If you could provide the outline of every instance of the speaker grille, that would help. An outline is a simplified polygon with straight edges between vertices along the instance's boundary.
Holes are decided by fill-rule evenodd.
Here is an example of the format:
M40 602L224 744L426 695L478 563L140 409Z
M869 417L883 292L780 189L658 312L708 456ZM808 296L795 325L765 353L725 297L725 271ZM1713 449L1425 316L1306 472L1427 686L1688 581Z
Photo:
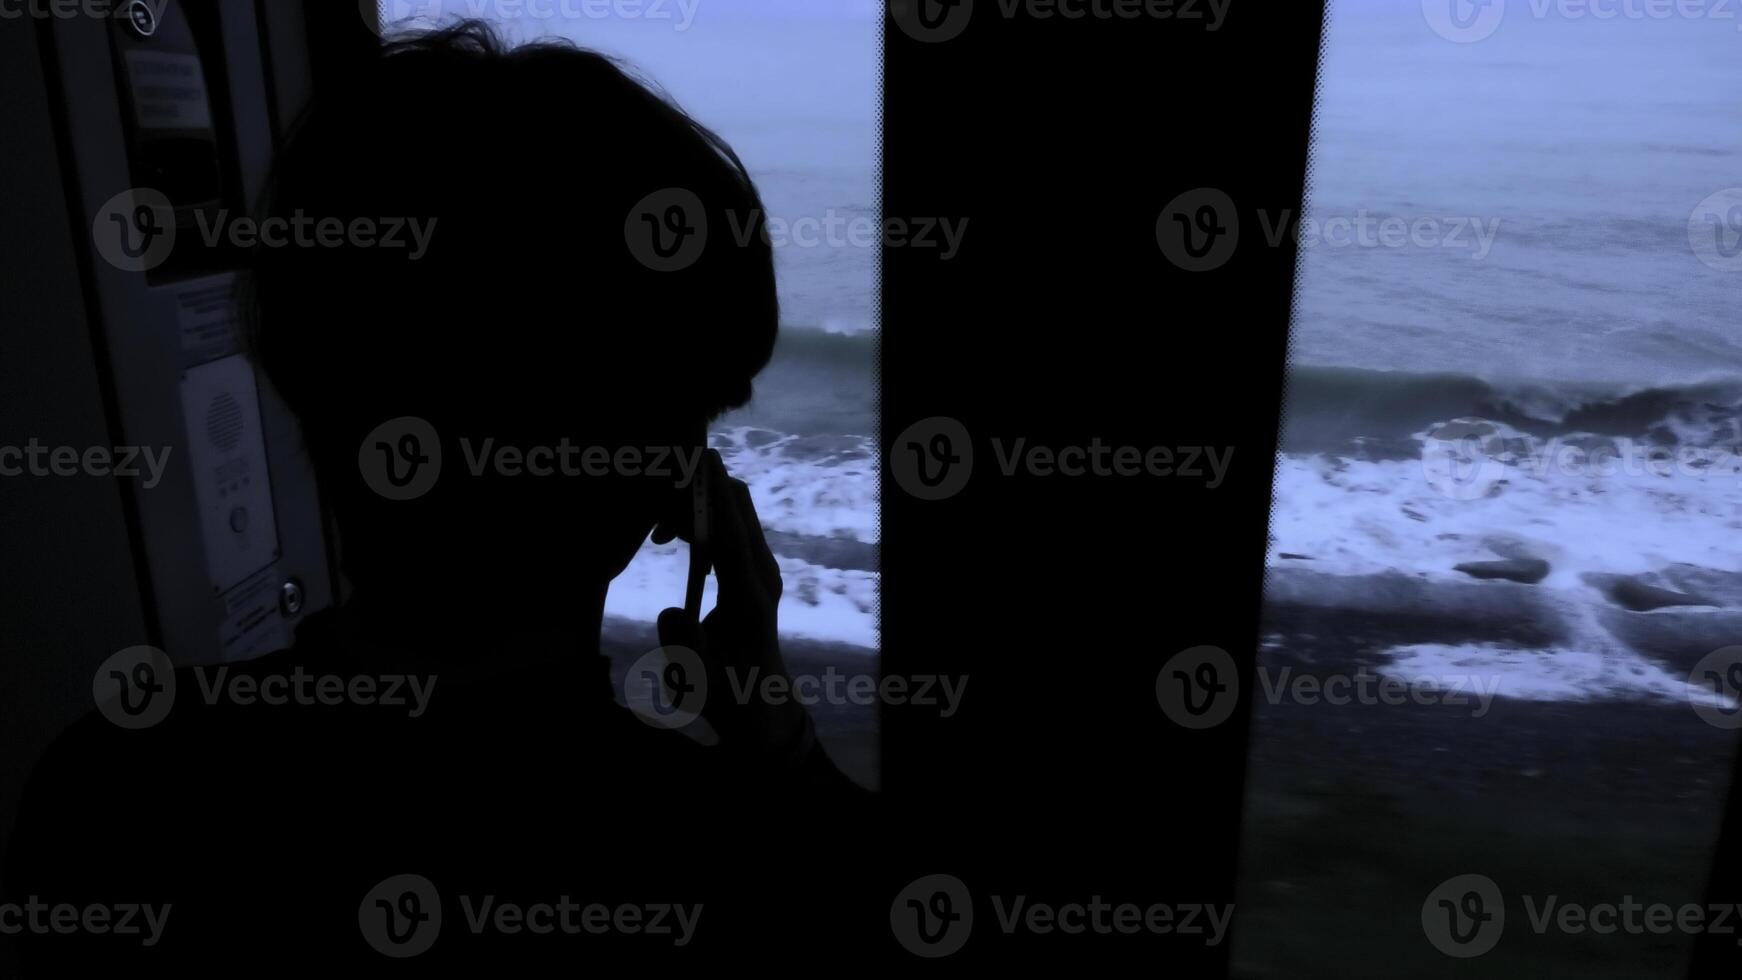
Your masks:
M206 430L209 441L218 450L227 453L235 450L240 443L244 428L242 409L237 400L227 392L221 392L210 401L206 414Z

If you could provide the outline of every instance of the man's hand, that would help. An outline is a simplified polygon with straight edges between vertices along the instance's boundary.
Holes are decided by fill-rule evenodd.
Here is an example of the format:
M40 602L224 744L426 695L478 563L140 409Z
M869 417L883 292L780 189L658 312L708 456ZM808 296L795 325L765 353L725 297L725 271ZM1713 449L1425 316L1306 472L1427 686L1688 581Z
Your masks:
M703 620L699 637L680 608L668 608L661 613L658 625L661 645L687 647L699 653L708 671L708 691L702 715L719 735L724 746L754 751L782 753L801 751L811 723L802 705L790 696L790 682L780 686L784 696L775 704L762 697L768 677L787 678L778 643L777 615L782 586L778 565L766 541L747 484L730 477L716 451L704 454L710 490L709 501L710 541L718 586L717 607Z

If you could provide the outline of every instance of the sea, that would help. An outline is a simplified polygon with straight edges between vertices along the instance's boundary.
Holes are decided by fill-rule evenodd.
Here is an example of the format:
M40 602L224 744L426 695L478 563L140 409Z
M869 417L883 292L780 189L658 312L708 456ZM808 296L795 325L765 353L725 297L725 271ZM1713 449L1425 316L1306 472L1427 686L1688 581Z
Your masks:
M1443 584L1474 581L1453 566L1525 553L1549 561L1552 572L1536 586L1563 611L1571 636L1562 649L1523 651L1492 643L1395 649L1389 671L1415 681L1498 675L1508 696L1554 700L1702 698L1686 672L1634 651L1605 627L1604 575L1627 575L1668 587L1665 572L1742 569L1742 126L1742 11L1725 3L1674 5L1497 0L1483 7L1458 0L1334 0L1325 36L1294 317L1268 564L1344 576L1392 573ZM1676 615L1734 616L1716 606L1678 608Z
M1742 321L1742 5L1715 1L1672 4L1539 0L1331 0L1320 70L1268 563L1346 577L1388 572L1439 582L1469 582L1453 565L1527 552L1551 562L1542 588L1581 625L1563 656L1528 656L1491 646L1396 651L1393 670L1422 679L1462 670L1506 674L1517 696L1657 698L1684 694L1686 676L1631 649L1600 625L1606 599L1589 575L1656 576L1673 567L1742 571ZM517 38L557 34L623 59L732 144L749 166L775 219L843 222L877 217L879 5L875 0L669 0L666 18L580 15L610 6L544 5L556 15L531 18L517 6L446 0L447 13L491 13ZM719 421L712 441L751 491L787 583L779 614L783 632L871 653L877 646L876 249L861 244L789 241L775 249L783 311L781 343L749 406ZM686 565L682 545L647 546L609 592L608 615L647 622L682 596Z

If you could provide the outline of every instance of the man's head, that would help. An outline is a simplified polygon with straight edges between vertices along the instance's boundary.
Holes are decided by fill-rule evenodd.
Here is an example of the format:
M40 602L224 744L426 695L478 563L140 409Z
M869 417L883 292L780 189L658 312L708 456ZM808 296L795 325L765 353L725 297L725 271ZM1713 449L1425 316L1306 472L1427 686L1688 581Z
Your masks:
M342 247L306 243L259 249L255 280L255 348L265 371L295 413L340 527L348 571L360 587L390 592L437 562L493 571L503 590L536 601L528 588L561 592L620 572L667 502L676 475L597 475L598 452L631 448L696 447L709 420L751 397L751 380L772 355L778 316L771 248L760 233L761 201L742 164L725 144L605 57L557 43L507 49L482 25L469 24L387 45L340 97L316 101L280 153L263 217L346 228ZM371 487L359 464L367 437L383 423L406 416L426 421L440 437L441 476L427 494L391 501ZM521 452L567 445L580 475L506 475L499 451ZM568 572L549 583L550 565Z

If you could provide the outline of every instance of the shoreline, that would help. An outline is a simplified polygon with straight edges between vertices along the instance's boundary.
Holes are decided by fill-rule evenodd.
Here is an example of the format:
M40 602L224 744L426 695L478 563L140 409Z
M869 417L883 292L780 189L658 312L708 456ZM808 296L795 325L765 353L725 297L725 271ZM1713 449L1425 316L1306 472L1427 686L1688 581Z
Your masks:
M1498 695L1480 718L1466 704L1266 702L1259 691L1253 702L1233 975L1250 978L1314 975L1335 963L1339 977L1436 976L1448 963L1423 937L1419 917L1423 900L1438 883L1458 874L1483 873L1498 882L1514 912L1520 895L1561 895L1566 902L1617 902L1625 892L1645 901L1703 902L1709 862L1727 797L1739 733L1705 723L1689 704L1666 700L1525 700ZM1539 624L1517 623L1492 612L1534 587L1499 583L1458 584L1451 609L1385 605L1360 587L1342 593L1368 600L1341 608L1273 598L1264 604L1262 665L1320 678L1376 670L1391 660L1386 651L1411 644L1546 639ZM1508 921L1505 938L1481 963L1499 975L1683 976L1691 935L1638 938L1530 932ZM1495 599L1487 617L1472 617L1484 592Z

